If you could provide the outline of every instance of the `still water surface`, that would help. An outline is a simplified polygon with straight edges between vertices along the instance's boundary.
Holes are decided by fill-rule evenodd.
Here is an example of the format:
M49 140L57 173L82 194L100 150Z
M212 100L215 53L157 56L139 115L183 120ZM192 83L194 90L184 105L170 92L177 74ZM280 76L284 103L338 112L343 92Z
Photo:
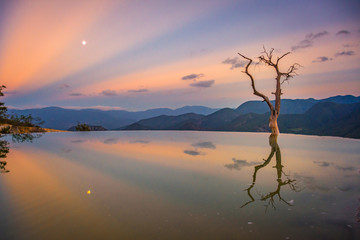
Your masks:
M1 161L7 163L0 174L0 239L360 239L360 141L340 138L289 135L281 134L277 143L270 146L268 134L247 133L146 131L130 132L99 132L47 133L31 142L12 142L10 135L0 139L10 141L10 150Z

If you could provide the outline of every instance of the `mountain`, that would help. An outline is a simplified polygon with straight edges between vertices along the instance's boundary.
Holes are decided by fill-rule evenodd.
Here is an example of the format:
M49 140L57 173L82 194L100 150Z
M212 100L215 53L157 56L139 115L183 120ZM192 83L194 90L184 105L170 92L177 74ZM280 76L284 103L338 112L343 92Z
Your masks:
M331 102L321 101L314 105L303 114L284 114L280 115L278 120L279 128L282 133L336 136L356 138L360 138L360 103L346 104L340 104ZM225 108L206 116L199 115L193 116L184 115L176 116L162 116L154 118L142 120L126 128L126 130L150 129L157 130L183 130L216 131L229 131L252 132L270 132L268 125L269 113L259 114L254 113L242 114L233 109Z
M355 97L351 95L339 96L336 96L324 99L317 100L312 98L306 99L294 99L296 100L288 99L281 99L281 114L300 114L304 113L317 103L324 102L329 102L343 104L349 104L356 103L360 102L360 97ZM269 109L266 102L258 101L249 101L240 105L236 110L237 111L242 114L253 113L263 114L269 111ZM275 101L271 101L273 105Z
M133 112L122 110L112 110L106 111L95 109L81 109L83 110L66 109L58 107L50 107L38 109L31 109L21 110L9 109L9 114L28 115L30 114L34 117L38 117L45 121L42 127L57 129L66 130L80 122L81 123L86 123L90 125L100 125L107 129L117 129L126 126L142 119L154 117L161 115L167 115L174 116L189 113L193 113L207 115L219 110L201 106L186 106L178 109L160 108L143 111Z
M196 121L204 117L204 115L197 114L193 113L186 113L188 114L184 114L177 116L171 116L163 115L156 117L151 118L142 120L130 125L123 129L126 130L171 130L183 128L183 124L188 121Z
M177 109L161 108L151 109L144 111L133 112L122 110L112 110L106 111L95 109L84 109L80 110L66 109L55 107L50 107L39 109L35 109L19 110L9 109L9 114L27 115L31 114L34 117L38 117L45 121L43 127L48 128L66 130L79 123L85 123L89 125L102 126L107 129L125 129L129 130L146 129L166 129L189 130L249 131L268 131L268 108L264 102L258 101L250 101L241 105L236 109L227 108L221 109L217 109L200 106L187 106ZM279 118L280 131L311 134L316 130L308 125L311 124L317 129L325 123L326 118L334 119L343 114L339 111L333 115L327 115L327 111L333 111L336 105L319 105L322 110L320 115L320 109L315 108L306 115L307 112L319 103L329 103L350 105L360 102L360 97L348 96L336 96L324 99L317 100L312 98L308 99L283 99L281 106L281 114ZM334 125L334 130L330 132L324 129L321 133L332 134L337 134L343 131ZM168 116L173 117L182 115L192 113L203 117L184 117L167 119ZM154 123L142 122L138 123L141 119L155 118ZM293 125L301 121L308 127ZM308 117L300 120L298 116L292 115L302 115L304 114ZM166 125L155 125L156 121ZM345 120L340 124L345 124ZM288 120L281 121L283 118Z

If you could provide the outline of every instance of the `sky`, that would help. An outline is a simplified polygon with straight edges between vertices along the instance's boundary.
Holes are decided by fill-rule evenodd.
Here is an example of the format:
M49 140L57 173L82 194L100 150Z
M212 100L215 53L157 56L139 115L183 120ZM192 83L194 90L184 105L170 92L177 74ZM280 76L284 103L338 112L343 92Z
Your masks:
M243 72L245 63L238 52L256 60L263 52L263 47L274 50L275 57L292 52L280 61L280 67L284 72L293 62L302 65L295 77L283 84L283 98L324 98L336 95L360 95L360 1L354 0L215 0L182 0L51 0L0 0L0 84L5 85L5 96L1 99L8 107L21 109L54 106L77 109L81 108L122 109L133 111L162 107L177 108L188 105L199 105L217 108L238 106L247 100L261 100L253 95L249 79ZM257 89L272 98L275 85L275 71L260 64L249 69L254 76Z

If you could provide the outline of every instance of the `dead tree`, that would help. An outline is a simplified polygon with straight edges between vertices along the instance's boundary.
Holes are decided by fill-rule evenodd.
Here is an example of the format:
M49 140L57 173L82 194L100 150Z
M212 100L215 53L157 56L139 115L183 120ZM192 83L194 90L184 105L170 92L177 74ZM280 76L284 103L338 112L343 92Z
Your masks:
M262 98L267 104L270 110L269 126L273 135L279 135L279 130L277 122L278 117L280 113L281 98L282 92L281 87L283 83L287 81L291 78L298 74L296 72L300 66L299 64L295 63L288 68L287 72L281 72L279 69L279 64L280 60L286 56L291 53L288 52L279 57L275 61L273 58L273 53L274 49L273 48L268 52L264 46L264 51L261 56L258 57L260 63L264 63L266 67L269 66L274 68L276 72L276 78L275 76L276 84L276 90L271 94L275 94L275 106L270 102L269 98L265 95L256 90L255 83L253 76L249 72L249 66L252 64L253 60L239 53L238 54L245 59L249 61L246 66L243 72L247 74L251 81L251 85L253 90L253 94Z

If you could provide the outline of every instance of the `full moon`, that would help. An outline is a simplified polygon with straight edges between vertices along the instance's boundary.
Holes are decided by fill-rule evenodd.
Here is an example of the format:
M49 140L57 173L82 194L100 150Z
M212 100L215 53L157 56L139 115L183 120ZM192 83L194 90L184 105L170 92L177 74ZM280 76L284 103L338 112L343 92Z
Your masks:
M86 41L82 41L82 45L86 45Z

